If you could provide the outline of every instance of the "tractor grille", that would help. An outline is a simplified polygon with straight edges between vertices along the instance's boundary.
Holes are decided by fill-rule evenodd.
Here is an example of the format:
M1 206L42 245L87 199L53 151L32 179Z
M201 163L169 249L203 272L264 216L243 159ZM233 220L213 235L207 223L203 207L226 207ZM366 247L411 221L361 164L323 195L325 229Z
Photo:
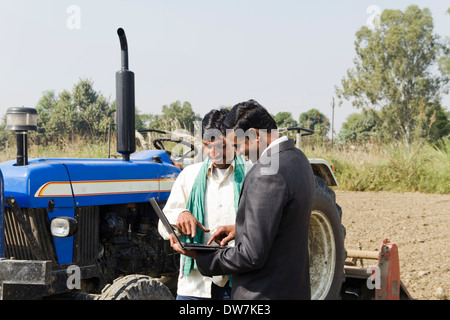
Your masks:
M14 258L18 260L35 260L37 259L34 254L31 246L15 217L11 209L7 207L5 210L5 254L6 258ZM46 210L42 208L21 208L27 222L31 227L33 234L37 241L46 260L56 261L56 256L52 239L50 232L48 216Z
M94 261L98 256L99 250L99 206L93 206L91 207L81 207L76 209L76 218L78 222L78 230L74 236L74 261L77 261L78 263Z

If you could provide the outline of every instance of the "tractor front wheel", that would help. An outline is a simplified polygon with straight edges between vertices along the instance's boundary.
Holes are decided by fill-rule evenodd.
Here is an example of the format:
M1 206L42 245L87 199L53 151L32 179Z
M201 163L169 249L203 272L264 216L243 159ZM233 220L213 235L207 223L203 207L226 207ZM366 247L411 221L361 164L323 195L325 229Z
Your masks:
M133 275L129 275L117 278L113 283L106 286L102 291L101 295L96 298L98 300L173 300L174 298L168 288L161 282L148 276L135 274Z

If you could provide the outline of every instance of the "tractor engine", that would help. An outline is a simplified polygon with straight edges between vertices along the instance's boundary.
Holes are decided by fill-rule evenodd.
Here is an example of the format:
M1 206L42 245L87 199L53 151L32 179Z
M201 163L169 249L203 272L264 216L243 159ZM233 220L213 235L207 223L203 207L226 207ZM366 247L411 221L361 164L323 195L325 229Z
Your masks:
M165 255L172 250L167 242L162 240L157 229L158 218L154 213L151 207L146 203L139 203L135 204L130 204L107 206L92 209L98 210L99 220L99 249L98 253L99 261L99 265L101 272L109 278L114 279L122 274L129 274L138 273L145 274L158 278L161 274L175 272L178 270L178 260L174 255Z

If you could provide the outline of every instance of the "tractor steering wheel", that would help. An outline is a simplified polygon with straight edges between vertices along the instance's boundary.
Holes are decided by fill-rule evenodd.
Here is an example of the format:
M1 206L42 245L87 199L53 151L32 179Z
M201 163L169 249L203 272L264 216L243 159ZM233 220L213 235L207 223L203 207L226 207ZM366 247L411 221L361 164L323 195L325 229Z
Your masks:
M195 146L195 145L187 141L181 140L181 139L166 137L158 137L154 139L153 140L153 144L156 149L166 151L166 152L173 161L180 162L185 158L192 158L196 156L198 152L198 150ZM189 147L189 150L183 153L178 153L171 151L168 150L164 144L166 142L171 142L184 145Z

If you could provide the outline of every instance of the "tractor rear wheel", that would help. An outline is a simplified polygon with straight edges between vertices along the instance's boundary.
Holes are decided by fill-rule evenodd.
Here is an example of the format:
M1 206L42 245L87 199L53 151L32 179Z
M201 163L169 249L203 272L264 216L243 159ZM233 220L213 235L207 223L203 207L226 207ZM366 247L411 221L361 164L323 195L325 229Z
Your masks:
M113 283L106 286L102 291L101 295L96 298L98 300L173 300L174 298L168 288L162 283L157 280L145 275L129 275L117 278Z
M311 214L309 230L309 246L310 268L311 296L312 300L339 299L341 287L344 280L344 263L346 256L346 252L344 247L345 229L341 223L342 212L340 207L336 203L334 191L329 188L324 179L316 176L316 180L315 195Z

